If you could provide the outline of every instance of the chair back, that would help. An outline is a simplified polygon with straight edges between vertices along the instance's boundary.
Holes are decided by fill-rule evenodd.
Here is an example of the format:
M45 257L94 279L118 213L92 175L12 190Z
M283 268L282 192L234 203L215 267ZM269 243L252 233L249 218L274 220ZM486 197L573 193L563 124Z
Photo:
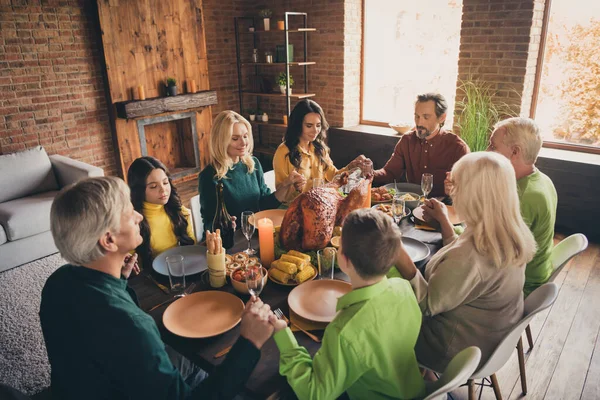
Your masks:
M271 193L276 191L276 187L275 182L276 182L275 178L275 174L274 170L270 170L272 171L265 172L264 174L264 178L265 184L271 189Z
M557 245L556 245L552 251L550 260L552 264L553 270L552 274L549 279L549 282L554 281L560 272L571 259L585 250L588 245L588 238L584 235L579 233L571 235L563 240Z
M201 214L201 210L200 206L199 195L195 195L197 196L192 197L190 201L190 205L191 209L192 219L196 240L198 243L202 238L204 233L204 229L203 220Z
M536 314L546 309L552 305L556 299L558 294L558 286L553 283L547 283L535 289L525 300L524 309L524 316L505 337L500 343L484 365L470 377L473 379L478 379L490 376L498 371L509 359L524 331Z
M438 380L427 385L427 395L423 400L445 399L446 395L467 381L476 369L479 364L481 357L481 352L478 347L472 346L463 350L454 356Z

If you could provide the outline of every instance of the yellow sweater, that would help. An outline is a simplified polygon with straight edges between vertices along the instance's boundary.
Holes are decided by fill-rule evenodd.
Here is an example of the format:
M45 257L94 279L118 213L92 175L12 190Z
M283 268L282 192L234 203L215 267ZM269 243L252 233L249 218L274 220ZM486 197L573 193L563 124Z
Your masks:
M168 215L165 210L163 205L159 205L145 202L143 204L143 214L148 223L150 230L150 247L153 258L168 249L178 246L178 241L175 235L173 225ZM182 206L182 212L186 217L188 223L187 232L192 239L196 241L193 229L190 210Z
M305 192L313 187L312 180L317 178L323 179L327 182L331 181L335 175L345 169L339 170L334 166L327 150L325 157L327 168L322 165L318 157L315 153L314 147L311 142L308 153L299 146L301 157L300 168L296 169L291 162L289 158L289 150L286 144L282 143L277 149L273 159L273 168L275 172L276 188L288 177L291 172L295 170L306 178L306 184L302 191ZM289 203L300 194L292 184L286 193L284 202Z

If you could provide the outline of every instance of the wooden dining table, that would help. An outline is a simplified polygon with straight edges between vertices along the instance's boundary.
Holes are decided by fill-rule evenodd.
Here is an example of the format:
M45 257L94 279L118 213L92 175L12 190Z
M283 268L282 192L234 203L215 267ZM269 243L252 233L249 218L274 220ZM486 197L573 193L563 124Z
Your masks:
M155 320L164 342L183 355L210 374L227 356L217 358L213 357L225 348L234 344L239 335L240 329L239 324L231 330L211 338L197 339L182 338L170 332L163 326L162 317L168 303L149 313ZM283 398L294 398L293 393L285 378L279 374L279 350L271 337L262 348L260 360L245 385L245 394L253 398L264 399L276 394ZM157 286L156 282L168 287L168 277L160 274L150 268L146 268L141 274L129 280L129 284L136 292L142 309L147 310L171 297L171 295L165 293ZM422 269L432 255L442 247L441 233L415 229L414 224L407 218L399 223L404 235L424 242L430 248L430 256L416 265ZM285 286L268 281L260 295L261 300L270 305L272 309L280 308L289 318L288 296L293 287ZM208 271L188 277L188 282L196 282L195 291L218 290L234 294L246 302L250 296L239 294L230 284L218 289L211 288L208 281ZM314 341L301 331L293 332L300 345L305 347L312 356L319 350L321 344ZM231 254L247 249L247 241L240 231L236 231L234 247L227 252ZM333 278L348 281L348 277L337 269ZM251 240L252 248L258 249L257 233ZM313 331L320 339L324 331ZM205 246L197 245L199 251L206 252ZM147 278L149 273L155 280Z

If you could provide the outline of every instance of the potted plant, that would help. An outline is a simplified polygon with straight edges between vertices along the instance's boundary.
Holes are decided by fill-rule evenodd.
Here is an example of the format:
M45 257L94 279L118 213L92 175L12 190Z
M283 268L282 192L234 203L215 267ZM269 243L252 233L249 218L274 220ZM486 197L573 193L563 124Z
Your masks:
M262 120L263 114L263 112L260 108L256 110L256 120L258 121L262 121L263 119Z
M264 122L268 122L268 114L265 112L263 112L262 117L262 121Z
M255 121L256 116L256 112L255 109L251 108L246 110L249 115L250 122L251 121Z
M272 15L272 11L269 9L261 9L259 12L259 16L263 18L264 24L264 29L265 31L269 31L270 29L270 18Z
M285 72L281 72L276 79L277 86L278 85L279 85L281 93L286 95L287 80L287 76ZM292 86L294 85L294 81L292 75L290 74L289 78L289 82L290 86L289 93L291 96L292 92Z
M168 96L176 96L177 94L177 82L175 78L170 77L168 78L167 79L167 92Z

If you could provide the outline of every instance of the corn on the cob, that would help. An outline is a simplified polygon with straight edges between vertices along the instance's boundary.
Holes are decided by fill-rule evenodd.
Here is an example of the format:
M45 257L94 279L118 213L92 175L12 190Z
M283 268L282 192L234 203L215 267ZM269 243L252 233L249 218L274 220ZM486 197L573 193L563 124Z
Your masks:
M307 265L303 270L297 273L295 279L298 284L305 282L313 276L315 272L315 270L311 265Z
M285 284L290 280L291 276L291 275L280 270L276 268L272 267L271 269L270 267L269 273L274 279Z
M302 270L309 262L301 258L296 257L288 254L285 254L281 256L279 260L282 261L291 263L295 264L298 270Z
M302 259L309 263L310 263L311 259L311 257L307 254L302 253L295 250L292 250L288 252L287 255L297 257Z
M298 270L297 266L294 264L286 261L282 261L281 259L275 263L275 267L283 272L287 273L291 275L295 274Z

